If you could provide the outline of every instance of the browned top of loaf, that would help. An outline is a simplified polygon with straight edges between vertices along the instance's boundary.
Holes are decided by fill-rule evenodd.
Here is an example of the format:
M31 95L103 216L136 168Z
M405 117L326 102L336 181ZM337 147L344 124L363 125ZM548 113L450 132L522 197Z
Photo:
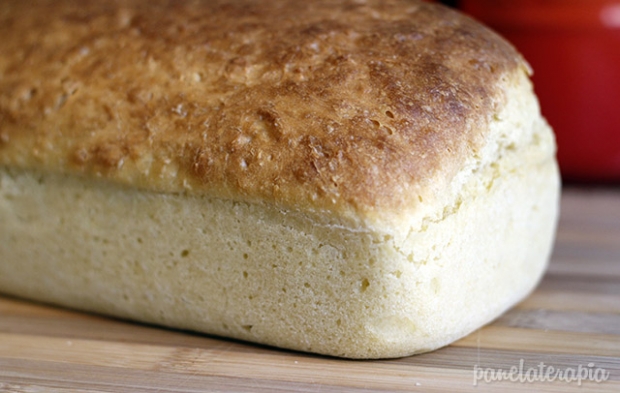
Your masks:
M98 176L116 182L163 191L187 191L246 200L265 201L283 206L369 213L402 209L429 191L430 183L451 177L466 158L476 153L487 131L487 122L506 100L498 80L524 68L523 61L510 45L477 23L447 8L415 1L388 0L300 1L295 0L115 1L39 1L3 0L0 4L0 165Z

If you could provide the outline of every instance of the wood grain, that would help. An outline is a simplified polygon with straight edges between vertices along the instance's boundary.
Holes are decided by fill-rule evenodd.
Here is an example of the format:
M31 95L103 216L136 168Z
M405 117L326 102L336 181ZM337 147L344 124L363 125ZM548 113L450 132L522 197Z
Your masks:
M374 361L351 361L281 350L229 340L148 326L29 302L9 297L0 297L0 392L43 392L62 393L85 392L188 392L211 391L260 392L298 391L303 392L424 392L515 391L565 392L569 391L620 392L620 189L587 189L569 188L563 194L562 213L555 251L547 274L535 293L491 324L447 347L431 353L401 359ZM577 382L519 382L478 380L474 387L476 372L487 368L508 370L514 366L519 367L521 360L525 371L543 364L558 369L601 368L610 374L606 382L583 381L580 387Z

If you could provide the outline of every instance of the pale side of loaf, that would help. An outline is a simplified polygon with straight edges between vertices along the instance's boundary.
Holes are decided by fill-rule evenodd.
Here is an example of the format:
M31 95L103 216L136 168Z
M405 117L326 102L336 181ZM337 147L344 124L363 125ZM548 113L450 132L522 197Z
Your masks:
M528 294L542 276L551 250L557 218L559 183L553 134L542 117L528 77L529 68L508 43L475 22L441 6L411 1L203 1L41 2L2 1L0 11L0 292L80 309L287 348L353 358L396 357L433 350L466 335L490 321Z

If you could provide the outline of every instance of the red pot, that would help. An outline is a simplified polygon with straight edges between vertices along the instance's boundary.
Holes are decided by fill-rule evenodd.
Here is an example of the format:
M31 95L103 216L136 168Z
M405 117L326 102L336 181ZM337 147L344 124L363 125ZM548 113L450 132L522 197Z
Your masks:
M535 71L533 79L536 91L541 101L542 111L556 132L558 144L558 157L563 176L568 179L620 181L620 0L461 0L461 8L499 32L514 44L524 55Z

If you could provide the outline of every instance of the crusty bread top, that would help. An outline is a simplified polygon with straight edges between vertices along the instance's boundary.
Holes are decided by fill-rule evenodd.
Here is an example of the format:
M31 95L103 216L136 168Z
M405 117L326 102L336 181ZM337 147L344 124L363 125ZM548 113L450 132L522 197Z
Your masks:
M512 46L472 20L441 6L405 0L309 1L288 0L182 1L51 1L3 0L0 4L0 165L58 172L73 172L160 191L193 192L301 208L376 214L413 205L437 182L454 175L466 158L476 154L484 139L488 121L506 102L502 81L528 68Z

